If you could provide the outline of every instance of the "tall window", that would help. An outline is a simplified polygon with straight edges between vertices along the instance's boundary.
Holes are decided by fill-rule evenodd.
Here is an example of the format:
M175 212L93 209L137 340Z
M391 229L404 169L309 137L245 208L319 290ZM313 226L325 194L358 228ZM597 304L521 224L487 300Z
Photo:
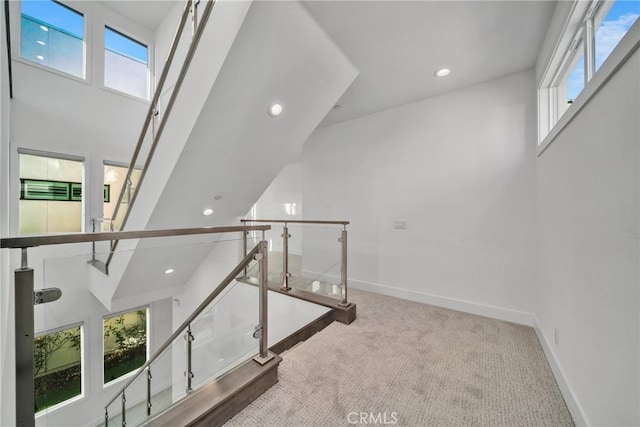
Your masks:
M147 328L148 308L141 308L104 318L103 324L104 338L104 384L112 381L137 369L147 361Z
M81 330L82 324L51 332L47 332L37 335L34 341L35 404L36 413L82 394L82 335Z
M20 153L19 158L20 169L19 234L40 234L54 232L82 232L82 206L83 164L82 160L74 160L30 154Z
M109 188L109 198L105 197L103 209L104 217L114 220L113 230L119 230L121 225L122 216L120 213L118 219L113 218L113 214L121 191L127 175L128 167L119 166L106 163L104 165L104 181L105 193ZM134 194L142 170L135 168L132 172L130 184L126 188L122 201L123 204L128 204L130 195ZM110 231L111 224L108 220L103 223L103 231Z
M149 86L148 65L148 47L145 45L109 27L105 27L104 33L105 47L105 59L104 82L105 86L128 94L139 98L148 99Z
M21 34L20 49L21 57L36 63L84 79L84 16L79 12L53 0L21 0Z

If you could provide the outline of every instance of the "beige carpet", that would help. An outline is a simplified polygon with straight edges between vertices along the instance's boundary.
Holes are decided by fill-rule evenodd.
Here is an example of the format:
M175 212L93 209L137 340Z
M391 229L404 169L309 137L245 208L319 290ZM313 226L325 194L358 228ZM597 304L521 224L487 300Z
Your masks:
M358 305L358 319L351 326L335 323L283 355L279 383L228 422L227 426L329 426L352 425L453 426L567 426L573 423L536 336L532 328L407 301L354 290L349 298Z

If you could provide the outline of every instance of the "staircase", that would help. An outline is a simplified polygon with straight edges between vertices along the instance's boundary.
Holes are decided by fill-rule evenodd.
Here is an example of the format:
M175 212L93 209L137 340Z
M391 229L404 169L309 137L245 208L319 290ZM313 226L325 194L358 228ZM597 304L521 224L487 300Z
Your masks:
M218 1L207 25L171 114L138 192L124 229L156 229L189 226L230 224L247 212L284 165L299 160L303 143L356 77L357 71L298 2L248 2ZM96 270L91 273L90 290L109 310L119 306L120 302L134 298L160 298L183 292L190 275L202 264L215 245L213 241L180 251L141 241L119 246L109 266L108 276ZM139 279L148 276L150 266L160 265L170 259L176 274L161 283ZM284 113L275 119L267 116L267 106L276 99L284 104ZM212 217L202 217L202 210L207 207L215 209Z

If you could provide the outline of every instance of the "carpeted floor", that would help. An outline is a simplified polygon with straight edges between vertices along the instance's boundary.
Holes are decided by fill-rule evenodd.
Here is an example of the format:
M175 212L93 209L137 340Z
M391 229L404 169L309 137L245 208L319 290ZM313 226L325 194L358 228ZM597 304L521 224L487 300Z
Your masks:
M358 318L351 326L335 323L284 354L279 373L280 382L228 422L227 426L329 426L352 425L453 426L569 426L573 423L533 329L528 327L389 297L353 290L349 298L358 305Z

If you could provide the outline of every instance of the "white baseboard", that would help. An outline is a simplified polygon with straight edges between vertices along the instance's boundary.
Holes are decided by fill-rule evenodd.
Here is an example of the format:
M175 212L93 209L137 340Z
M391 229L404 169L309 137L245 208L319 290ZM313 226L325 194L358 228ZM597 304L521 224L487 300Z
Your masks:
M533 326L533 319L530 313L494 306L454 298L439 296L417 291L393 287L361 281L353 279L349 279L348 284L350 288L357 289L423 303L482 316L510 322L527 326ZM302 276L307 277L316 278L321 281L326 281L330 283L340 283L340 277L309 271L302 271Z
M562 368L556 357L551 345L541 328L537 318L534 314L533 319L533 327L537 335L560 390L571 415L576 426L586 426L590 425L583 409L576 397L571 387L567 381Z

